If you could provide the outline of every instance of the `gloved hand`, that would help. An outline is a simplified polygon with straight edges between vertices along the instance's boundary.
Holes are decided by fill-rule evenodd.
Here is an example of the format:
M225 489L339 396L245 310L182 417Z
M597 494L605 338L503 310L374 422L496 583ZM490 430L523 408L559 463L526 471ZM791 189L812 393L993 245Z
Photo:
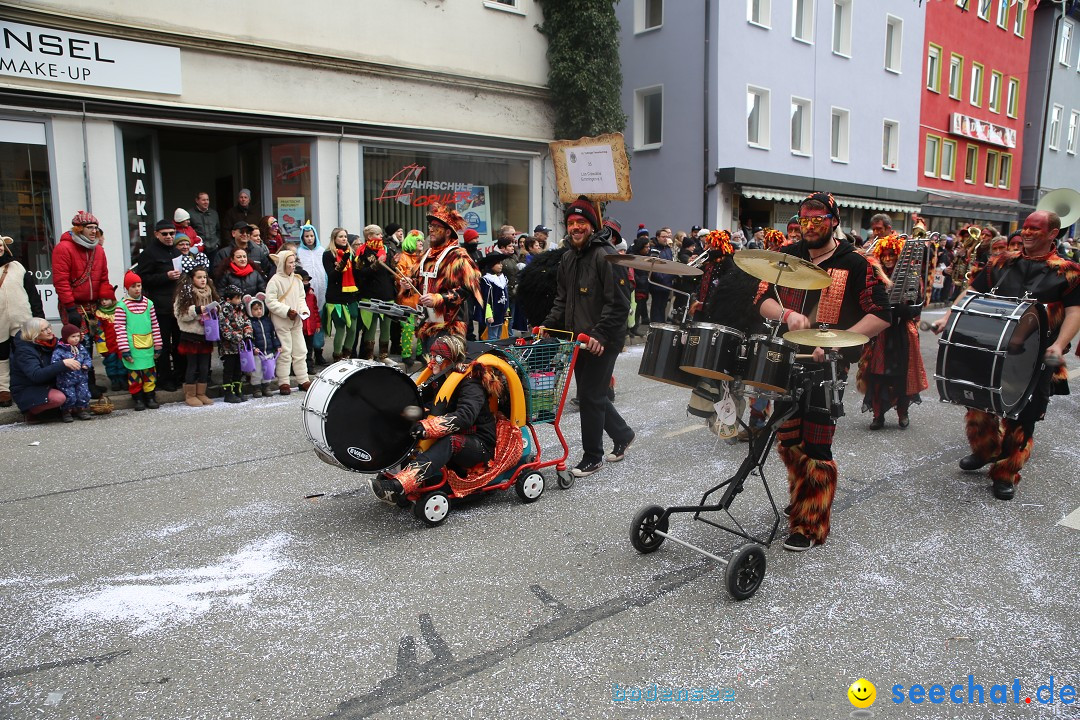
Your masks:
M422 424L418 422L412 424L410 431L410 435L415 439L424 439L426 436L425 430Z
M67 321L72 324L81 327L83 320L82 316L77 306L73 306L66 308Z

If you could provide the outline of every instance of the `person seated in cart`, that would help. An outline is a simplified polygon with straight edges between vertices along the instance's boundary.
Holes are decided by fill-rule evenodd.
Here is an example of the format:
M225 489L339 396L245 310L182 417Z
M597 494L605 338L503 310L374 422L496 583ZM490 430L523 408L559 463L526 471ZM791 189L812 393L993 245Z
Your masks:
M435 439L434 443L395 473L382 472L372 480L372 490L382 501L396 504L426 485L439 482L446 467L463 476L478 466L486 464L495 458L496 442L505 442L499 435L499 425L491 409L491 398L500 398L504 392L503 382L497 371L479 362L467 363L465 340L459 336L443 334L433 340L430 348L428 366L434 379L430 396L435 396L442 381L452 371L466 373L467 377L459 383L450 397L434 404L424 418L412 426L413 437L420 439ZM510 430L518 431L509 423Z

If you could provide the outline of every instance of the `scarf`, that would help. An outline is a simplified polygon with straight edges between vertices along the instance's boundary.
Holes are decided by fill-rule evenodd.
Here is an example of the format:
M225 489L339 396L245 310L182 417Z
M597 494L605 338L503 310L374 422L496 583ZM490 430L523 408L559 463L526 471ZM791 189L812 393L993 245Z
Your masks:
M49 339L39 338L33 342L42 347L49 349L55 349L58 341L56 337L53 337Z
M376 253L380 261L385 262L386 260L386 252L384 240L383 238L371 238L366 243L366 249L370 249Z
M349 250L349 258L342 271L342 292L359 292L353 275L352 260L352 254ZM346 249L335 248L336 264L340 264L346 255Z
M234 262L230 261L230 269L233 275L242 278L251 274L254 270L254 266L250 264L250 263L242 267L238 267Z
M71 239L77 244L85 249L92 250L98 246L98 240L94 240L92 241L80 234L73 231L70 234Z

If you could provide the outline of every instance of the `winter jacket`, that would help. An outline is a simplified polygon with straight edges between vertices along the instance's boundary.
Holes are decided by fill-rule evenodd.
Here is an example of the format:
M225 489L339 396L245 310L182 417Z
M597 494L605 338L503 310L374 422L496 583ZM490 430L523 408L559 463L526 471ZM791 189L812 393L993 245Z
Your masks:
M268 279L273 275L275 270L274 265L270 257L270 252L264 244L252 242L249 242L247 250L249 263L255 266L256 270L263 275L264 279Z
M392 301L396 298L395 279L391 271L379 264L377 253L369 248L363 252L360 262L360 268L355 274L357 284L359 288L359 299L374 299L388 301Z
M230 284L237 285L245 295L254 295L265 290L266 284L265 278L256 270L242 277L235 274L231 268L228 260L221 275L215 278L215 285L219 288L223 288Z
M563 255L558 268L558 290L554 305L543 323L546 326L586 334L597 339L603 345L622 344L626 334L629 309L629 286L625 270L606 261L608 255L617 254L606 234L598 233L592 235L583 248L579 250L571 246Z
M345 304L356 301L360 296L360 292L345 292L342 287L343 275L342 269L339 268L335 249L328 249L323 253L322 260L323 267L327 275L327 287L323 303L338 304ZM346 257L350 257L352 261L354 282L358 284L360 280L358 276L361 260L347 253Z
M209 208L204 212L195 207L189 209L191 226L203 241L204 251L208 257L221 246L221 227L219 215L213 208Z
M274 327L273 322L270 317L264 314L262 317L256 318L252 317L250 320L252 331L253 344L262 354L272 354L278 350L281 346Z
M219 314L220 336L219 351L221 355L233 355L238 354L240 344L243 340L252 338L252 327L242 305L234 305L226 300L220 304Z
M21 331L13 337L10 361L10 386L13 399L23 413L48 401L48 391L55 387L56 379L60 372L66 369L62 362L51 362L53 348L22 340Z
M309 290L305 296L305 300L309 313L308 317L303 320L303 334L306 336L312 336L321 329L317 299L313 290Z
M57 294L61 318L67 317L67 310L78 304L92 303L103 298L115 301L115 293L110 282L105 250L99 242L91 249L85 248L75 242L70 232L64 233L52 254L52 280Z
M173 270L173 258L178 257L180 253L174 246L168 246L153 238L139 256L134 271L142 278L143 292L155 305L159 316L173 316L173 299L179 279L170 279L167 273Z
M77 360L81 366L79 370L70 370L65 367L59 372L56 378L56 387L63 392L69 400L76 401L77 405L85 407L89 403L90 397L88 382L88 370L93 366L88 349L81 345L72 346L58 341L51 355L51 362L62 364L63 360L71 358Z
M24 322L32 317L44 317L40 298L33 275L25 270L24 266L13 257L8 250L0 258L0 325L0 342L6 342L16 333Z

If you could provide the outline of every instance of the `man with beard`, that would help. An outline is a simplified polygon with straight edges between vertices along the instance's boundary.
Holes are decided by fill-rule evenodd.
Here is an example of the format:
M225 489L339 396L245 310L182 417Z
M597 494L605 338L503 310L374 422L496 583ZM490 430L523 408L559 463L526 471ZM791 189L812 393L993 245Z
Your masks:
M770 283L760 283L757 299L759 312L766 319L777 320L791 330L807 329L820 323L873 337L890 325L887 292L864 257L839 236L839 209L831 194L818 191L806 198L799 207L799 223L804 235L802 241L783 247L780 251L808 261L828 272L832 280L831 285L823 290L804 290L776 287L783 304L777 301ZM831 509L837 478L837 467L832 455L832 444L836 423L835 412L826 411L825 388L819 385L812 390L808 410L800 410L780 427L778 452L787 469L790 501L788 509L790 534L784 543L785 550L802 551L824 542L828 535ZM844 349L837 367L839 379L845 379L849 363L858 359L860 351L858 347ZM824 349L814 348L810 369L827 371Z

